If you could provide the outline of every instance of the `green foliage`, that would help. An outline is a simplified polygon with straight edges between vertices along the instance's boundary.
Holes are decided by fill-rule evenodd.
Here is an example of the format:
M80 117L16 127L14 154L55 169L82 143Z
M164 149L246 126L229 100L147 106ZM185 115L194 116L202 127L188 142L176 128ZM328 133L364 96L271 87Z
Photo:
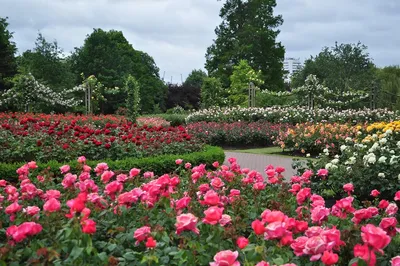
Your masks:
M197 88L201 88L203 84L204 79L208 76L207 75L203 70L199 69L200 70L194 69L189 75L186 79L184 83L185 86L189 86Z
M74 84L74 76L70 69L69 58L65 59L63 55L63 50L58 45L57 41L48 42L41 33L39 33L35 43L35 49L25 51L18 59L18 67L20 72L24 74L30 73L41 82L49 86L54 90L59 92L63 90L63 88L71 88Z
M94 75L104 84L105 88L122 88L128 75L131 74L140 84L141 89L140 93L141 99L141 110L146 113L150 113L154 110L154 105L158 104L160 108L165 110L165 100L167 89L165 85L159 78L159 70L155 63L153 58L146 53L134 49L130 43L125 38L122 32L114 30L106 31L99 29L95 29L85 40L84 45L76 49L71 59L73 68L78 76L83 72L85 76ZM127 96L121 89L120 93L108 95L107 99L110 104L103 107L105 113L114 112L118 107L124 104Z
M13 33L8 30L8 25L7 18L0 18L0 92L7 89L11 87L11 85L8 79L12 77L16 72L16 63L15 54L17 50L15 43L12 41Z
M129 75L127 79L125 84L125 88L127 91L127 100L126 98L127 113L128 119L132 122L136 122L136 120L139 114L140 110L140 86L139 84L133 76Z
M238 65L234 66L233 73L230 78L231 84L229 91L229 99L231 104L235 106L239 105L243 107L248 106L248 92L249 84L252 83L256 86L256 89L259 89L259 86L263 84L262 75L261 71L255 72L246 60L241 60Z
M233 74L233 66L238 64L242 60L247 60L252 68L263 73L262 79L267 86L272 90L280 90L284 87L283 76L283 63L285 50L281 43L275 40L280 32L277 28L282 25L283 21L281 15L275 16L273 12L276 5L276 0L252 0L248 1L240 0L226 0L220 12L220 16L223 21L215 31L217 37L212 45L207 49L206 58L206 68L211 76L219 77L225 87L229 87L230 83L229 77Z
M227 103L222 86L222 85L219 79L214 77L209 77L204 79L203 85L201 89L201 103L203 108L207 108L213 106L225 106Z
M378 79L380 85L380 89L378 99L378 107L387 107L396 110L400 110L400 66L389 66L376 70Z
M367 47L361 43L353 44L337 44L330 48L326 47L316 56L306 60L303 68L292 77L292 87L299 87L305 84L305 81L310 74L316 75L323 85L327 87L338 95L341 95L350 91L360 91L365 93L369 93L373 87L375 78L374 71L374 65L367 51ZM353 108L358 108L366 105L366 100L361 100L358 102L353 103L348 107Z
M178 154L164 155L141 158L127 158L119 160L110 160L110 159L94 161L86 161L89 166L94 167L101 162L106 162L112 170L113 169L119 170L122 172L128 172L132 168L138 168L142 170L142 172L151 171L159 175L172 172L176 169L175 159L180 158L187 162L189 162L193 165L198 165L204 163L210 166L215 160L223 164L225 157L224 151L221 148L212 146L206 146L203 151L195 152L187 154ZM46 170L47 173L51 173L61 177L59 168L63 165L67 164L77 168L78 162L74 161L62 163L55 161L50 161L45 163L38 163L38 169L36 169L36 173ZM11 182L15 182L16 170L24 164L22 163L0 163L0 176L5 179Z

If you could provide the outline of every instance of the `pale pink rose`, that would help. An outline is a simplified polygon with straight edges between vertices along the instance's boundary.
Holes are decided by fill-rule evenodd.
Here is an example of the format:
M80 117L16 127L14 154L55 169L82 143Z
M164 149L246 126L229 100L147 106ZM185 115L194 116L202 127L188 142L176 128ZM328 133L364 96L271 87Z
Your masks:
M309 238L306 243L304 249L304 253L308 255L311 255L310 261L316 261L320 259L322 255L322 254L326 249L326 244L324 240L323 240L321 236L314 236L310 238Z
M385 211L387 215L388 214L390 216L392 216L396 214L398 210L398 208L396 204L394 203L390 203L386 209Z
M151 229L149 226L143 226L143 227L136 229L134 233L134 238L137 240L136 243L137 244L145 240L149 235L150 237Z
M60 167L60 170L62 174L64 174L70 171L70 166L68 165L64 165Z
M400 256L395 256L397 257L393 257L391 260L391 266L400 266Z
M195 233L195 234L199 234L200 232L198 228L195 226L197 226L198 218L193 215L194 214L188 213L186 214L182 214L178 216L177 217L177 223L175 224L176 228L176 234L180 235L179 234L184 231L191 231Z
M219 224L222 226L224 226L230 223L231 223L231 217L229 215L225 214L223 214L221 219L219 220Z
M147 179L152 178L154 177L154 173L152 172L148 172L150 171L146 172L143 174L143 177Z
M285 223L281 222L271 222L273 223L269 223L265 228L265 238L268 239L278 239L282 238L285 234L286 232Z
M230 250L225 250L217 253L214 257L214 262L212 262L211 261L210 266L240 266L240 263L236 260L238 256L238 251L231 252L233 251Z

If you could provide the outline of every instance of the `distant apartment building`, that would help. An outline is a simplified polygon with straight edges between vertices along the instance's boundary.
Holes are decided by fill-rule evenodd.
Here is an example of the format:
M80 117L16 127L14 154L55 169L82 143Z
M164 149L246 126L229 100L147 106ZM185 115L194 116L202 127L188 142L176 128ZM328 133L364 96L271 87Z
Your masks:
M284 63L284 69L287 73L285 75L285 82L289 83L293 74L302 68L302 64L299 58L285 58Z

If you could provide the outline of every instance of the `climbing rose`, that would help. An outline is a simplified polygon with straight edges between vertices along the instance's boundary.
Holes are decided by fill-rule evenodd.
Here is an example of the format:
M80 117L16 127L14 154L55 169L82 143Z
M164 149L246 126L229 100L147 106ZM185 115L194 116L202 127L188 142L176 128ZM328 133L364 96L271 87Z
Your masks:
M217 253L214 257L214 262L212 262L211 261L210 266L240 266L240 263L237 261L236 260L238 256L238 251L231 252L233 251L229 250L225 250Z

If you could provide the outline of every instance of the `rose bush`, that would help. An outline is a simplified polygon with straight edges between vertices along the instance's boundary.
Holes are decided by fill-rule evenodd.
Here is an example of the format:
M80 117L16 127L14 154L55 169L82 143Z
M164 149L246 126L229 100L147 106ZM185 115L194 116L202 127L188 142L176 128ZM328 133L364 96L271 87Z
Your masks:
M215 171L207 171L204 165L193 166L188 162L176 160L176 172L159 176L134 168L127 174L118 174L102 162L92 169L86 163L85 157L79 157L79 168L73 170L68 164L59 168L64 177L61 182L45 175L36 177L30 173L37 167L36 162L29 162L18 169L19 183L14 185L0 179L0 214L2 230L0 236L0 260L1 264L118 265L322 265L370 265L397 265L400 252L400 239L397 216L397 208L393 202L400 200L400 191L383 205L368 201L364 206L352 196L351 187L346 188L349 195L339 201L331 208L326 208L324 199L310 189L312 171L305 171L301 176L293 176L289 183L283 180L283 167L266 167L267 180L261 174L239 166L234 158L229 158L230 166L220 166L215 162ZM327 175L327 171L319 171L321 175Z
M201 122L188 124L186 127L188 133L211 145L235 147L242 146L271 146L278 136L281 131L287 131L287 129L292 127L288 124L273 124L268 122L261 121L252 123L244 122L224 123L208 122Z
M302 152L303 153L312 153L317 155L324 149L328 147L331 153L336 154L340 152L340 146L345 143L349 139L354 139L357 135L358 131L364 127L362 126L353 126L349 124L331 123L303 123L301 124L297 124L285 131L280 131L279 135L274 142L277 145L284 149L289 149Z
M306 166L314 171L312 186L315 191L325 196L340 196L343 192L343 186L351 183L354 188L354 193L361 199L366 199L377 196L371 194L371 188L375 188L379 191L382 198L390 199L391 195L400 189L400 166L399 162L400 156L400 134L388 128L384 133L374 134L366 134L360 131L355 139L348 138L339 148L341 152L332 157L331 149L325 148L319 161L311 162ZM326 175L318 175L317 170L321 168L327 169L330 173ZM367 131L375 132L375 129L368 127ZM300 173L304 170L300 168Z
M0 147L0 155L4 162L21 162L29 160L34 160L45 162L51 160L62 161L69 161L83 153L90 160L108 159L117 160L129 157L137 158L165 154L183 154L202 150L204 145L187 133L184 127L166 127L158 126L150 127L146 125L140 126L131 123L120 117L105 116L105 121L102 120L103 116L98 117L94 116L51 115L9 114L1 113L0 118Z
M244 108L238 107L222 108L216 107L197 111L190 114L186 119L186 123L201 122L235 122L239 121L254 122L259 120L274 123L288 123L292 124L310 122L329 122L354 123L354 124L367 122L386 121L392 121L398 119L400 116L399 112L390 111L386 109L367 109L351 110L353 109L338 111L332 108L320 109L309 109L305 107L288 107L272 106L274 107L258 108Z

